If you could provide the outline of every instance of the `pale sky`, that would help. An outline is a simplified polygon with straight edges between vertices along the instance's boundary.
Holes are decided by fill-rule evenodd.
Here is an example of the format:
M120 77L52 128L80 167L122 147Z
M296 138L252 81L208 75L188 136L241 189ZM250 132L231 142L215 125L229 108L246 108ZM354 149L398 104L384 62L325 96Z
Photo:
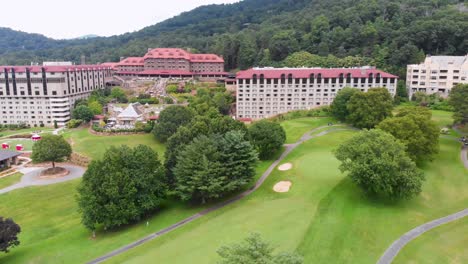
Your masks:
M3 9L0 16L0 27L6 27L30 33L39 33L56 39L73 38L91 34L102 36L110 36L135 31L154 24L199 6L211 4L234 3L240 0L76 0L72 1L66 0L23 0L18 2L3 3L3 7L14 8L8 11Z

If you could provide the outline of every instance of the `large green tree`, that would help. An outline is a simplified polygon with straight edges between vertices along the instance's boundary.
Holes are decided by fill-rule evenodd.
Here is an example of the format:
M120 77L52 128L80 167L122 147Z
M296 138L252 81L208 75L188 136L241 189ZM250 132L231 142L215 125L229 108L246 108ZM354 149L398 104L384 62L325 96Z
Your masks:
M175 192L182 200L187 201L206 203L206 201L220 198L231 192L238 190L250 182L253 178L255 174L255 166L257 159L257 154L250 142L246 141L242 132L238 131L229 131L224 136L218 134L208 137L203 135L196 138L180 152L177 158L177 163L173 171L176 183Z
M158 155L148 146L140 145L134 148L130 148L126 145L119 147L111 147L104 154L102 159L92 161L89 166L78 189L77 201L82 215L82 223L90 230L94 232L99 225L106 229L116 227L140 220L142 216L149 212L159 208L166 194L166 187L164 183L164 170L158 158Z
M75 119L84 120L82 121L88 122L92 120L94 116L94 114L92 110L87 106L83 105L80 105L73 109L72 114L72 118Z
M333 116L339 120L345 122L349 115L349 111L347 106L349 101L353 95L357 93L361 93L360 89L346 87L339 91L333 101L330 107L330 111Z
M399 113L397 117L389 118L386 119L376 127L391 134L397 139L405 145L407 153L412 160L418 163L428 160L432 160L435 154L437 154L439 150L439 129L436 123L431 120L430 111L421 107L417 108L415 106L413 113L405 111Z
M166 175L169 186L173 186L174 182L173 175L173 170L177 162L177 157L180 151L195 138L201 135L224 134L230 131L241 131L247 134L247 129L244 124L227 116L219 116L215 118L211 118L204 116L195 116L190 123L179 128L175 134L169 138L166 145L165 160Z
M43 135L41 139L33 145L31 158L35 163L42 162L52 162L52 167L55 168L55 162L60 162L64 160L69 157L72 153L72 149L70 145L62 136L58 135Z
M393 99L387 89L383 88L374 88L367 91L369 92L357 93L352 95L347 104L347 109L349 113L347 120L356 127L361 128L373 128L383 120L388 117L392 117Z
M158 123L154 127L153 132L157 140L162 142L166 142L168 138L174 134L180 126L182 126L190 122L194 115L193 111L189 108L182 106L170 106L160 112Z
M286 140L286 133L283 127L278 123L266 120L262 120L255 123L249 127L249 136L250 142L254 145L257 150L259 154L260 159L267 159L272 157L277 151L281 149Z
M243 243L223 246L218 249L217 253L223 259L218 263L223 264L260 264L303 264L303 257L295 253L283 252L277 254L273 254L274 248L257 233L252 233L247 237Z
M343 172L347 172L352 181L370 195L391 198L391 199L410 198L420 193L424 178L423 174L405 152L405 146L390 134L381 130L364 130L350 139L341 144L335 152L337 159L341 161L340 170Z
M0 252L3 252L8 253L10 248L17 246L21 243L20 242L18 238L18 234L22 231L19 225L15 223L12 219L8 218L4 218L0 216Z
M468 84L459 84L452 88L452 89L450 93L449 102L449 103L454 109L454 115L453 115L455 123L459 123L464 125L468 123Z

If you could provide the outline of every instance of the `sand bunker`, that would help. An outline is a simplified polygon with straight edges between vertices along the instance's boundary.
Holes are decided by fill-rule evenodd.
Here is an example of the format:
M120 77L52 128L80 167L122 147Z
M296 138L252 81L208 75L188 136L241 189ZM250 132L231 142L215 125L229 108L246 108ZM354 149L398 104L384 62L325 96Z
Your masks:
M274 191L279 193L283 193L288 192L292 184L290 181L280 181L282 182L278 182L273 188Z
M291 169L292 167L292 163L287 163L280 165L278 168L278 170L282 171L286 171Z

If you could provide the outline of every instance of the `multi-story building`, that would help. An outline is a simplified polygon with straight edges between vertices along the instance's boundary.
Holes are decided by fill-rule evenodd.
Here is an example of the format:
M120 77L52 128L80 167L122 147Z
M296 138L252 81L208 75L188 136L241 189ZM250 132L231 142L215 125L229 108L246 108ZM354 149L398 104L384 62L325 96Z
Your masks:
M237 118L242 119L248 118L255 119L267 118L282 113L295 110L302 110L309 109L331 104L337 93L344 87L350 87L358 89L365 92L374 87L385 87L393 97L396 93L397 81L398 77L371 67L364 67L360 68L337 68L333 69L311 68L255 68L244 71L240 71L237 75Z
M150 49L143 57L131 57L123 59L118 63L115 66L117 70L117 75L123 76L160 77L191 77L198 76L202 77L215 76L223 76L227 75L224 71L224 61L220 56L213 54L193 54L182 49L174 48L158 48L154 49Z
M420 64L410 65L407 66L407 87L410 98L415 92L420 91L430 94L439 93L442 97L447 97L454 86L460 83L464 84L468 83L468 55L466 56L427 56L424 62Z
M61 126L71 119L71 110L76 100L83 98L87 98L93 90L104 88L108 79L112 77L111 68L98 65L67 65L65 66L0 66L0 123L5 124L13 124L24 123L38 126L42 124L46 126L52 126L55 120Z

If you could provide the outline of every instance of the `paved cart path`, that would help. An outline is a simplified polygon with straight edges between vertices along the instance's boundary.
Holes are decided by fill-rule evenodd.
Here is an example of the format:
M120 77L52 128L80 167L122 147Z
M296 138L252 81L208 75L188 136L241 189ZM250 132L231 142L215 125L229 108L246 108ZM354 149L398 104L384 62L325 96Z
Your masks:
M286 156L293 150L302 143L311 139L325 135L331 132L347 130L351 130L349 127L336 125L338 126L324 126L313 129L305 134L295 143L285 145L285 150L280 157L273 162L270 166L262 175L255 185L248 190L226 201L220 203L214 206L189 217L181 221L159 231L151 234L145 237L109 253L91 261L87 264L95 264L100 263L112 257L127 251L138 246L165 234L168 233L177 228L193 221L211 212L215 211L242 199L252 193L260 187L271 173ZM322 131L316 134L313 133L326 128L330 128L328 130Z
M389 248L383 254L378 261L377 264L390 264L401 250L405 246L414 239L420 236L426 232L431 230L439 226L462 218L468 216L468 208L466 209L448 216L437 219L419 226L411 230L393 242ZM460 157L466 169L468 169L468 147L463 147L460 153Z
M41 171L46 168L40 167L26 167L19 170L21 172L25 174L22 177L20 182L7 187L0 190L0 194L2 194L15 190L31 186L41 186L54 184L68 181L82 177L85 171L85 169L81 167L68 165L62 165L60 166L70 171L70 173L63 177L52 179L42 179L39 177Z

